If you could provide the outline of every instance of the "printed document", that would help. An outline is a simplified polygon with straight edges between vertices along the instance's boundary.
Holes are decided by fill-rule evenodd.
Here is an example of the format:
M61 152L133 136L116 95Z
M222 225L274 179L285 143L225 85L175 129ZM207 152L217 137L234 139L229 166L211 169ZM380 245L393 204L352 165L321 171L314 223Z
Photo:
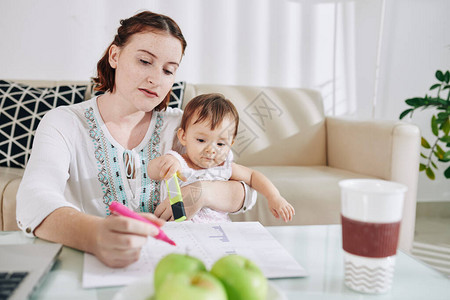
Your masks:
M259 222L236 222L208 224L193 223L189 221L183 222L168 222L162 228L170 239L175 240L176 246L172 246L162 241L149 237L138 261L124 268L108 268L93 255L85 253L84 258L83 281L83 287L88 288L125 285L129 284L153 272L159 260L169 253L180 253L192 255L201 259L209 270L216 260L223 256L237 254L247 257L259 266L267 278L306 277L306 271Z

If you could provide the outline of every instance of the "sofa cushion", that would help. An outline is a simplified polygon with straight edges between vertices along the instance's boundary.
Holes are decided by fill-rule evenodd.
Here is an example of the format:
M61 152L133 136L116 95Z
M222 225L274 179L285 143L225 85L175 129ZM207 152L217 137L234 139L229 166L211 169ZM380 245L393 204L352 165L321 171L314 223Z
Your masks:
M44 114L51 109L61 105L67 105L77 103L83 101L87 85L60 85L52 87L40 88L18 83L11 81L0 80L0 166L19 168L24 168L31 152L31 147L35 131Z
M44 114L51 109L61 105L68 105L82 102L87 97L89 98L103 93L93 91L92 86L89 82L77 84L69 84L61 82L54 82L54 86L43 81L43 87L38 87L40 82L30 82L30 84L12 81L0 80L0 166L18 168L24 168L28 160L31 150L35 131ZM181 108L184 94L185 82L175 82L172 88L169 106L175 108Z
M12 179L16 178L20 178L23 176L24 170L24 169L15 168L3 167L0 166L0 192L3 191L6 186Z
M16 202L15 200L17 191L21 182L22 178L16 178L9 182L5 188L3 192L2 205L2 212L15 212L13 213L2 213L2 226L4 231L9 231L20 230L17 224L15 210L16 212Z
M169 103L169 107L176 108L182 108L182 102L184 94L184 91L186 83L184 82L175 82L172 87L170 101Z
M5 230L17 230L18 228L15 222L15 195L18 190L11 189L11 187L16 187L15 183L11 186L9 185L14 181L18 180L20 181L23 175L24 169L4 167L0 167L0 231ZM14 194L11 196L6 197L5 195L8 191L8 195Z
M249 211L244 214L232 215L230 216L233 221L259 221L265 226L288 225L307 225L330 224L340 224L340 201L335 201L340 198L340 190L338 184L340 180L355 178L374 178L340 169L324 166L257 166L252 168L261 172L268 177L271 181L279 190L281 194L296 210L295 216L292 221L286 224L282 219L276 219L271 213L266 199L259 193L256 205Z

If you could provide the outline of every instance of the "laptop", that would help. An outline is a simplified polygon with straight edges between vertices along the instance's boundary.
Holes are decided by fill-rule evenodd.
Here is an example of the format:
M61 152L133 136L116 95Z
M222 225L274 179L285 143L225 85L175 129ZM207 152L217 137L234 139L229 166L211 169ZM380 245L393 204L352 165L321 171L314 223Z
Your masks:
M19 300L28 299L36 288L42 283L45 276L50 270L56 261L58 256L62 249L62 244L47 243L29 244L0 245L0 300Z

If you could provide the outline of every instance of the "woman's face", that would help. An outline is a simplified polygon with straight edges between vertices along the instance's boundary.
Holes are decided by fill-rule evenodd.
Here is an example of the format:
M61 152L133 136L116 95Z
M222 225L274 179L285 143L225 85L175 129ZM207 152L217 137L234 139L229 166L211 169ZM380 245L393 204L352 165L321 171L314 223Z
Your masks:
M120 48L114 45L109 48L109 61L112 68L116 69L115 80L115 85L113 93L129 101L134 108L139 111L149 112L162 102L170 90L174 82L176 72L182 57L182 46L180 41L174 37L163 32L151 32L147 31L132 35L124 47Z

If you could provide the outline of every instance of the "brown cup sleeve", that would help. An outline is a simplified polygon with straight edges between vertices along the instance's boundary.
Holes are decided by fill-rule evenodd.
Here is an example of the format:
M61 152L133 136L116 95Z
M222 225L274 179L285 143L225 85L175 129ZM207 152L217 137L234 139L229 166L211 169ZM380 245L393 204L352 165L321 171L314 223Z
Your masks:
M346 252L356 255L366 257L379 258L391 256L396 254L398 244L400 225L400 221L391 223L370 223L353 220L341 215L342 230L343 248Z

